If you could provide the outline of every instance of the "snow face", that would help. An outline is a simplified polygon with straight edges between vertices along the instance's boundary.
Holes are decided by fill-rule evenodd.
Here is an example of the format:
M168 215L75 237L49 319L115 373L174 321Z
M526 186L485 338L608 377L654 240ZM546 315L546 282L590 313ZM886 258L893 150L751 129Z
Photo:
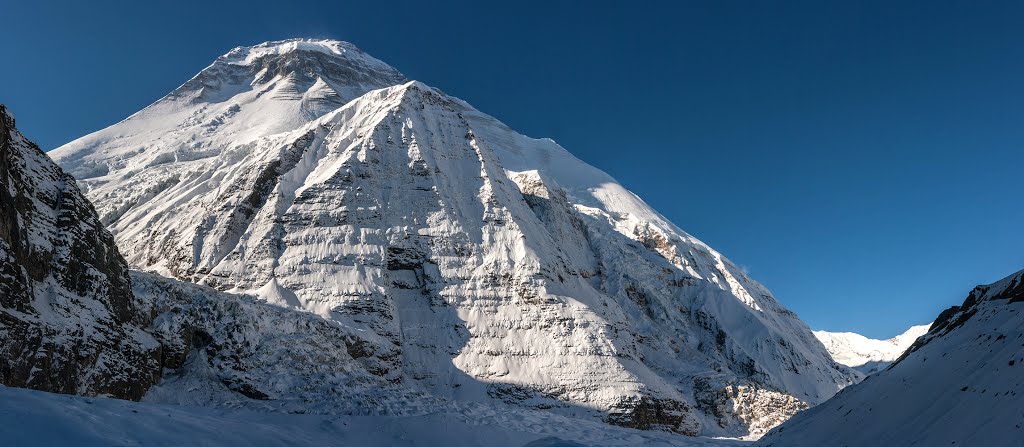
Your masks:
M393 69L343 43L292 40L233 50L173 93L121 123L75 141L51 153L56 160L77 176L130 262L139 268L229 291L253 294L272 304L311 313L352 330L369 349L378 377L442 399L539 409L633 427L712 435L755 436L807 405L824 401L860 375L834 362L805 324L720 254L672 224L605 173L578 160L552 140L527 138L457 99L416 81L407 82Z
M870 339L859 334L847 332L814 331L814 335L821 341L832 356L834 360L841 364L854 368L867 375L880 371L893 362L922 335L928 332L931 324L912 326L905 332L895 337L885 340Z
M861 446L896 445L904 446L921 445L1024 446L1024 372L1024 270L988 286L978 286L961 305L941 313L927 333L919 338L900 359L887 369L873 375L859 384L849 387L827 402L798 415L771 432L757 445L787 447L830 445Z

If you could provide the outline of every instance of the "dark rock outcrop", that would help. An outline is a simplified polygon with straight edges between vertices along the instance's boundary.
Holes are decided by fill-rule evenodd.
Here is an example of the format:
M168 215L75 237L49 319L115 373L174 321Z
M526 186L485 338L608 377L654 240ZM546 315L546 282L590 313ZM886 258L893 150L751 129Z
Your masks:
M101 395L138 400L159 377L160 344L140 328L148 326L152 318L150 307L134 297L126 263L116 248L113 238L103 227L93 207L77 187L74 179L51 161L49 157L17 131L13 117L0 104L0 273L0 384L70 394Z

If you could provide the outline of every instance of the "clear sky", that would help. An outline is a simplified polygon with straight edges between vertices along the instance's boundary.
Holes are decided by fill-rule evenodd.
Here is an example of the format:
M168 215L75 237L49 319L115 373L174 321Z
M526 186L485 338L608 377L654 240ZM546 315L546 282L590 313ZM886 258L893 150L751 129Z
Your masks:
M673 221L741 265L814 329L857 331L872 337L890 337L911 325L930 322L941 309L959 303L975 284L992 282L1024 266L1024 2L763 1L653 2L515 2L297 1L178 1L169 2L4 1L0 29L0 100L11 108L25 134L47 150L120 120L172 90L232 47L291 37L327 37L350 41L412 77L456 95L531 137L552 137L580 158L607 171Z

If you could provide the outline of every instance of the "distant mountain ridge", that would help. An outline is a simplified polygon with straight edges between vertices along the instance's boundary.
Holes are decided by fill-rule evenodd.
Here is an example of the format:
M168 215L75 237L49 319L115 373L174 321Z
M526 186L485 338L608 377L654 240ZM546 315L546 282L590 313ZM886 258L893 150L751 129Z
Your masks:
M919 337L927 332L931 325L927 324L912 327L903 333L892 338L884 340L871 339L855 333L843 332L814 331L814 335L821 341L832 356L839 363L854 368L865 374L872 374L885 368L903 354Z
M375 377L438 398L558 412L631 427L707 435L756 436L803 408L823 401L861 375L835 362L805 324L723 256L677 227L603 172L580 161L551 140L527 138L462 101L417 81L408 81L399 72L344 42L294 39L234 49L167 96L116 125L81 138L51 152L55 160L76 176L132 266L225 291L249 293L275 305L317 314L352 336L349 355ZM254 396L273 395L266 378L232 373L231 385Z

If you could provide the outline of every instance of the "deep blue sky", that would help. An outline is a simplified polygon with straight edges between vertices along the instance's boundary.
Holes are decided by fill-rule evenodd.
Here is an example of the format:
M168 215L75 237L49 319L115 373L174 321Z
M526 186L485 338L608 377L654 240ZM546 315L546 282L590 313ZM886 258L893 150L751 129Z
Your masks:
M850 330L876 337L891 337L909 325L930 322L942 308L959 303L974 284L991 282L1024 267L1024 209L1021 196L1024 167L1024 2L823 2L719 1L618 6L599 2L504 2L487 6L473 2L277 1L240 3L176 1L172 2L7 2L3 8L0 100L12 109L23 132L47 149L114 123L169 92L232 47L297 36L346 39L415 78L459 96L531 137L551 137L584 160L607 171L676 223L743 266L815 329Z

